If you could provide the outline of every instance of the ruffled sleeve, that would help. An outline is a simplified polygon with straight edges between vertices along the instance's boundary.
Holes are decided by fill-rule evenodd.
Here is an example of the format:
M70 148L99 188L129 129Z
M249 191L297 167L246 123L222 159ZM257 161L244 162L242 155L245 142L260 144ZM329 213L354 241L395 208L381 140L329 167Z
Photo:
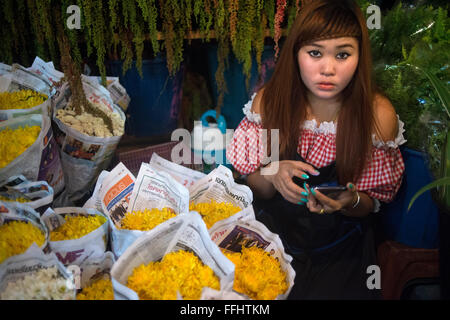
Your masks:
M264 155L264 150L262 140L262 128L260 115L252 112L251 108L255 94L254 94L249 102L244 106L243 111L245 115L236 129L233 136L226 149L226 155L227 159L237 171L244 175L252 173L256 171L260 167L261 161Z
M373 198L385 202L391 202L400 187L405 167L401 152L399 146L407 141L403 138L404 126L402 121L398 118L399 126L398 136L392 141L385 142L376 140L375 135L372 136L373 145L372 150L371 159L367 164L359 180L356 184L358 190L363 191Z

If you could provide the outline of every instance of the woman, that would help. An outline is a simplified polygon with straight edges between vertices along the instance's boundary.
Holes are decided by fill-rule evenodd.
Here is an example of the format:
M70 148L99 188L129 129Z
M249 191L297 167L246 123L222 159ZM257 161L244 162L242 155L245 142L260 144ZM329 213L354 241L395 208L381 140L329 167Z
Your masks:
M391 201L400 187L405 166L398 146L403 143L403 126L389 100L376 91L371 75L370 45L365 20L361 10L351 1L316 0L303 5L284 44L272 78L252 99L244 108L245 116L236 130L232 142L227 148L227 158L240 173L247 176L247 182L257 198L267 200L254 202L258 219L266 224L270 230L280 235L286 250L293 258L292 265L296 272L295 284L290 293L289 299L369 299L379 297L379 290L368 288L368 266L377 264L372 231L366 221L369 214L379 210L380 201ZM263 129L279 129L279 149L280 161L273 161L263 169L261 161L265 152L261 133ZM344 185L348 188L333 199L310 188L324 183ZM273 169L271 174L260 174L266 169Z

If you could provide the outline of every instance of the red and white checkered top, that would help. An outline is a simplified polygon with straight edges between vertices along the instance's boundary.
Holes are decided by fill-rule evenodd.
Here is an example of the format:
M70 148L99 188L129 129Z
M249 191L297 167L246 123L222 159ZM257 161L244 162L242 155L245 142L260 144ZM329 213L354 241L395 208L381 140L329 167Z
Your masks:
M375 140L375 135L372 136L373 143L371 160L366 165L358 181L355 182L357 190L366 192L370 197L386 202L392 201L401 184L403 173L405 169L404 162L398 146L406 142L403 136L403 123L399 118L399 132L394 141L383 142ZM236 170L243 174L252 173L258 169L262 160L266 154L263 142L263 133L260 116L250 111L253 96L243 109L245 116L240 123L234 133L233 138L227 146L226 156ZM298 144L297 152L310 164L318 168L324 167L334 161L336 156L336 126L334 122L322 122L318 127L315 120L306 120L302 127L302 132Z

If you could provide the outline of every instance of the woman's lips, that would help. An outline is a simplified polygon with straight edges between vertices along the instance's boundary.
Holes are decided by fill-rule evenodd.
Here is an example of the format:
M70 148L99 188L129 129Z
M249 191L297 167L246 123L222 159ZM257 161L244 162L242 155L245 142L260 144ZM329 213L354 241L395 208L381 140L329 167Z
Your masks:
M334 88L336 86L332 83L331 83L321 82L323 83L318 83L318 85L319 89L326 90L330 90Z

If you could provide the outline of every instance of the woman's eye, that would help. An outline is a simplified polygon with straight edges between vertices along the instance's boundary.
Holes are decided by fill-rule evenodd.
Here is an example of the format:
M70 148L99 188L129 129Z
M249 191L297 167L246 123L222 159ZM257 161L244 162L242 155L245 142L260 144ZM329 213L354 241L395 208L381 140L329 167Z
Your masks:
M345 59L349 57L350 56L349 54L345 52L340 52L342 53L338 53L336 57L339 59Z
M321 55L321 53L317 50L310 50L312 51L308 51L308 54L312 57L320 57Z

